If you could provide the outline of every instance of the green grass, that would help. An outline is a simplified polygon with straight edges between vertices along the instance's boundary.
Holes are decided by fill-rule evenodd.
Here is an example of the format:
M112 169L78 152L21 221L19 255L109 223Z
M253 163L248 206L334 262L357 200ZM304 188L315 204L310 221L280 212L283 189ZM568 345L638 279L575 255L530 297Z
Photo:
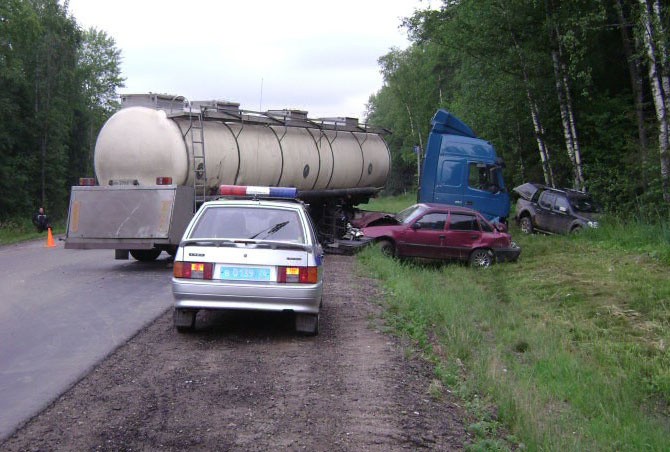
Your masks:
M647 254L670 266L670 221L660 220L653 224L647 223L634 218L625 221L616 217L605 218L598 229L588 231L589 233L579 238L583 241L593 243L609 249L630 251Z
M385 303L390 324L407 336L435 362L436 374L442 384L462 398L478 421L468 427L478 440L470 449L476 450L495 440L484 436L495 431L498 420L530 450L553 451L670 451L670 355L666 348L670 343L670 269L662 258L666 246L659 225L605 223L601 229L579 236L523 236L513 228L512 232L523 251L520 263L498 265L483 271L474 271L460 264L430 265L388 259L371 247L358 256L360 270L379 279L388 294ZM499 419L486 417L486 406L499 414Z
M39 238L43 238L46 242L47 232L39 233L29 219L24 219L20 220L11 220L1 224L0 227L0 245L5 245ZM61 234L65 232L65 225L63 221L58 221L53 224L52 232L55 234Z
M372 198L367 204L359 204L357 207L363 210L393 213L397 212L413 204L415 204L417 199L416 192L409 192L403 195L391 197Z

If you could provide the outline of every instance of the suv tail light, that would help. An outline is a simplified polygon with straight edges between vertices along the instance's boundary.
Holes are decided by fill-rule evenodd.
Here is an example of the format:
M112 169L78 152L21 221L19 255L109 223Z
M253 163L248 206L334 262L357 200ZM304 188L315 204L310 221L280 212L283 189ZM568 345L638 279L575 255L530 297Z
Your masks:
M282 283L299 283L314 284L318 282L319 267L278 267L277 276L277 282Z
M173 267L174 278L201 279L211 280L213 273L213 263L199 263L175 261Z

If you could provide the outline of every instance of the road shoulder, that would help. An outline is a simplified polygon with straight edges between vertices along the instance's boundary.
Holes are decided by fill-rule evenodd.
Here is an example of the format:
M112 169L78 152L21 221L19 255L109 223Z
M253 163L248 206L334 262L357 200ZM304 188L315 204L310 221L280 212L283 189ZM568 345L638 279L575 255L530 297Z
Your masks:
M352 257L329 256L326 263L326 283L321 332L316 338L295 336L289 316L240 313L203 315L198 317L198 330L192 335L178 335L173 329L169 311L109 356L103 363L1 445L4 451L43 450L336 450L379 451L416 449L461 450L465 436L462 411L449 399L435 400L428 394L433 375L430 366L418 357L406 355L398 339L375 328L381 309L375 302L380 295L374 281L354 275Z

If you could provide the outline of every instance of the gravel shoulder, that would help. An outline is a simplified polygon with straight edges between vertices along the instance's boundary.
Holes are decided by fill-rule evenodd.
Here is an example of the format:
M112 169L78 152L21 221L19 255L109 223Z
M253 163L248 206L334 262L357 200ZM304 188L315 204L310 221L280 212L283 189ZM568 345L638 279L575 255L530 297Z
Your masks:
M237 451L298 450L334 451L461 450L466 437L462 411L450 399L433 400L427 392L433 375L428 364L416 357L406 357L401 343L394 336L378 331L380 307L374 302L380 295L373 281L354 275L352 257L328 256L320 336L314 337L296 336L291 316L250 313L199 313L196 333L180 335L172 327L171 310L115 351L100 365L0 446L1 451L34 451L226 450Z

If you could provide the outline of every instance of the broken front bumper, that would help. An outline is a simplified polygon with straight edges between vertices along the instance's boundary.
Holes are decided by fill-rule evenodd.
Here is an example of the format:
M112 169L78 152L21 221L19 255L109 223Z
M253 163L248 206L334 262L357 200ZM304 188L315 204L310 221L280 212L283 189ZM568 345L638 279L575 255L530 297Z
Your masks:
M521 253L521 248L515 245L509 248L497 248L493 249L495 256L497 262L501 262L516 261L519 257Z

